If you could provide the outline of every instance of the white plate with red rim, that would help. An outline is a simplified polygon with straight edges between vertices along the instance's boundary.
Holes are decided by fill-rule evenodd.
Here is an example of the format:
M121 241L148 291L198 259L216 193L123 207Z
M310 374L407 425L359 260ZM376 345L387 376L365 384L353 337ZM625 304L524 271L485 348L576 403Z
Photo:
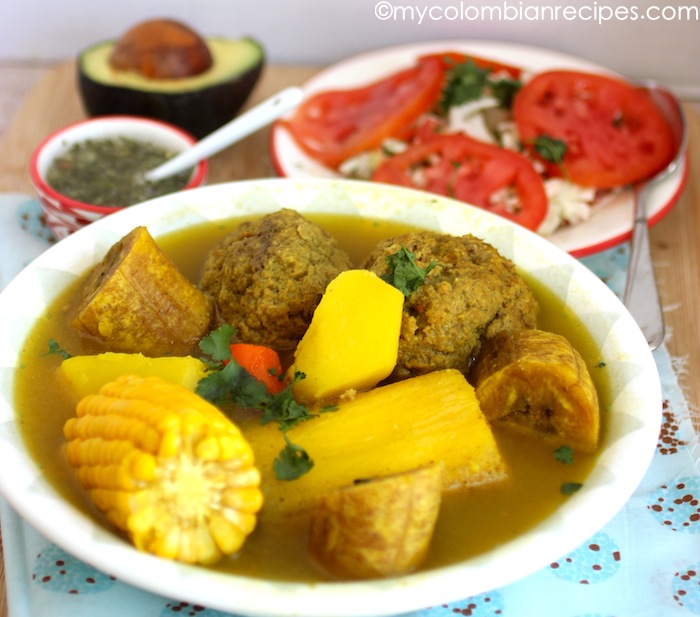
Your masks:
M397 46L364 53L333 65L319 72L303 85L305 99L317 93L333 89L349 89L367 84L411 66L418 57L427 54L451 51L466 53L520 67L529 73L561 68L604 74L614 74L611 70L580 58L554 51L536 47L489 41L445 40ZM609 248L629 239L632 231L634 195L632 189L626 189L606 198L593 207L591 215L587 221L559 229L547 238L561 249L577 257L583 257ZM312 159L298 146L282 122L277 122L272 129L270 140L271 157L277 173L284 177L305 178L312 177L339 178L340 174ZM655 187L650 197L649 216L650 225L654 225L668 213L681 195L687 179L688 168L686 160L676 171Z
M92 223L48 249L17 276L0 295L0 319L4 326L0 343L0 469L13 471L0 474L0 493L16 512L48 539L85 562L122 581L160 595L224 611L253 616L356 617L396 615L490 591L532 574L584 543L622 508L642 479L655 451L662 410L661 386L654 359L639 328L616 296L587 268L543 238L490 213L453 200L413 190L367 182L319 179L266 179L214 185L169 195L126 209ZM271 212L283 207L309 212L331 212L397 221L450 234L471 233L488 241L539 285L563 299L594 340L609 376L609 404L605 410L603 435L597 460L583 487L550 516L524 534L471 559L453 565L386 580L347 583L329 582L297 583L271 581L180 564L141 553L107 527L66 501L46 478L25 447L14 402L13 386L23 344L39 316L69 285L101 259L109 247L138 225L145 225L155 238L200 223Z

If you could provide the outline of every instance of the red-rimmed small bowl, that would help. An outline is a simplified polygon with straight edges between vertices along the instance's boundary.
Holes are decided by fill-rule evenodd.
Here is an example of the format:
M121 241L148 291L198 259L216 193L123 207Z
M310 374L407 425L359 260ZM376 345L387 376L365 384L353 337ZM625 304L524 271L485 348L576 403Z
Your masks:
M196 141L195 137L175 126L159 121L143 117L119 115L120 116L104 116L85 120L64 127L44 139L33 152L30 162L30 178L41 203L47 225L58 241L79 229L105 216L123 209L123 206L103 206L78 201L60 193L47 183L46 174L55 158L64 154L75 144L89 140L107 139L121 137L149 143L176 153L185 149ZM206 160L196 165L184 189L194 188L204 184L208 166Z

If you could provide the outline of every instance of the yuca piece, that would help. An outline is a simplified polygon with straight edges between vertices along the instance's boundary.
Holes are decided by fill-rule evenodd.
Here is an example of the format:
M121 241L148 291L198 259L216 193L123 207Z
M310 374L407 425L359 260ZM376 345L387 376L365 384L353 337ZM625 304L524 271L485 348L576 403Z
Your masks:
M62 362L59 370L78 400L89 394L97 394L102 386L126 374L137 375L143 377L157 376L169 382L180 385L191 391L195 390L198 383L207 373L207 367L200 359L190 356L169 356L153 358L137 353L133 354L110 352L100 354L70 357Z
M299 424L286 433L290 441L304 449L314 462L313 469L293 482L274 479L273 463L284 443L278 429L270 424L246 428L246 436L255 453L257 464L263 476L263 486L268 514L290 514L312 510L319 498L328 492L364 479L395 474L437 463L443 463L442 485L444 489L494 482L506 478L505 467L489 424L481 412L473 388L458 370L447 369L383 386L359 394L353 399L339 401L336 411L328 411Z
M114 245L110 249L100 264L95 267L83 284L72 322L74 327L104 342L110 351L123 352L139 352L149 355L184 354L207 332L214 310L211 301L185 277L159 248L145 227L137 227Z
M330 574L342 579L366 579L400 575L412 571L421 564L428 550L440 507L442 485L440 464L404 473L360 483L333 491L320 499L312 519L309 546L310 553Z
M549 436L575 449L588 452L594 451L598 445L600 421L599 405L596 390L584 361L568 340L557 334L533 329L501 333L484 346L471 374L482 411L491 422L500 422L531 431L543 436Z

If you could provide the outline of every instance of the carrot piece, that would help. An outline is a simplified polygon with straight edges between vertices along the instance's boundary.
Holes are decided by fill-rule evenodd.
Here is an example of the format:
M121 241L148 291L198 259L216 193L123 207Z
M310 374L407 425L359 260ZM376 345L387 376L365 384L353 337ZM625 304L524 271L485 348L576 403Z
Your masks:
M272 348L260 345L241 343L232 343L230 347L232 357L255 378L264 383L271 394L277 393L284 389L283 372L281 362L278 353Z

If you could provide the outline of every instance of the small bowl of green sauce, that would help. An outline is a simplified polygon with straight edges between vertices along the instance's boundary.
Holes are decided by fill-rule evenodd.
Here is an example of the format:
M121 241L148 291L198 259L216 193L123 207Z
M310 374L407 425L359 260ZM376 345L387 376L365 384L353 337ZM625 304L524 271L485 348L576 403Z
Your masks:
M206 176L208 161L203 161L187 171L156 182L145 181L143 175L194 143L196 138L179 128L157 120L134 116L104 116L81 121L63 128L44 139L35 150L30 160L30 178L41 202L47 225L58 240L106 215L159 196L203 185Z

